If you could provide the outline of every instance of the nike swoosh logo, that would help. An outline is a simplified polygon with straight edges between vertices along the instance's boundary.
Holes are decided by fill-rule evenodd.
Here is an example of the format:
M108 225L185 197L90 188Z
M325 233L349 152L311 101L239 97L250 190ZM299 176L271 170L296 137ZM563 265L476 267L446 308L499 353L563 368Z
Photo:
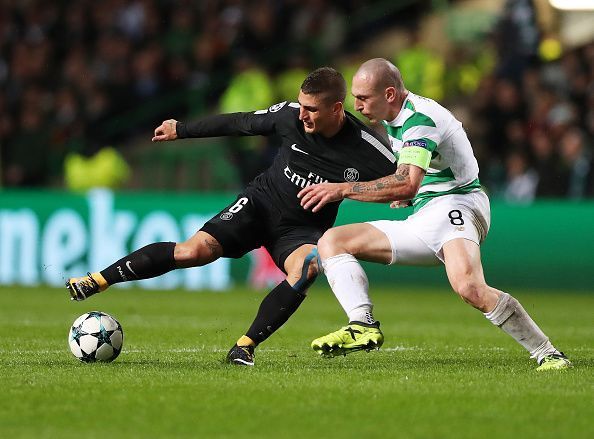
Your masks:
M126 266L133 275L134 273L134 276L138 278L139 276L135 273L131 267L131 263L130 261L126 261L125 266L126 264Z
M309 153L305 151L298 148L296 144L292 144L291 147L293 150L304 154L309 155Z

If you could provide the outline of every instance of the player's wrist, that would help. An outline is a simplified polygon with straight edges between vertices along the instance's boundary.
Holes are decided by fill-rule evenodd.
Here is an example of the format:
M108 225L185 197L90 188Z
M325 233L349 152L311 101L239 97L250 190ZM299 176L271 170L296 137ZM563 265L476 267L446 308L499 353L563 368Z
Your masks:
M352 184L350 183L340 183L341 189L340 193L341 195L341 199L345 199L350 197L349 196L353 194L354 192L352 189Z

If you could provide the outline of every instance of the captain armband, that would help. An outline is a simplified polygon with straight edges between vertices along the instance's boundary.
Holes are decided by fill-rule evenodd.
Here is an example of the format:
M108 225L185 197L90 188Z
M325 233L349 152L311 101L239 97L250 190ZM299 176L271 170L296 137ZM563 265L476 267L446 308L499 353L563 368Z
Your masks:
M431 153L426 149L422 147L414 146L408 146L401 149L399 156L398 165L403 164L411 164L421 168L421 169L426 170L428 169L431 158Z

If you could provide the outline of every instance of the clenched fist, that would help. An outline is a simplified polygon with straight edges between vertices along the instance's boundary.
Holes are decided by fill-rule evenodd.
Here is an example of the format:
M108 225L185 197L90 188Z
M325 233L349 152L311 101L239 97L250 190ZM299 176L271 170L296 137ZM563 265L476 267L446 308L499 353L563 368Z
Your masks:
M154 132L154 136L152 139L153 142L162 141L168 141L177 139L177 134L176 129L177 121L173 119L170 119L163 122L160 126L156 128Z

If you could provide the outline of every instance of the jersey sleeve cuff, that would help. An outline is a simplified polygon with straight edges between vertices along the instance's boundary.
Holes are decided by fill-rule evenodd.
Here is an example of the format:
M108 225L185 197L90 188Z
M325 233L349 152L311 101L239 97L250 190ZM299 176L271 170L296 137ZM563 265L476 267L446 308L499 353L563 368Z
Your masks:
M431 158L431 153L427 149L420 147L416 147L412 146L402 148L399 155L398 165L403 164L411 164L421 168L421 169L426 170L428 169Z
M184 123L178 121L176 124L176 131L177 137L181 139L189 137L188 136L188 135L186 127Z

